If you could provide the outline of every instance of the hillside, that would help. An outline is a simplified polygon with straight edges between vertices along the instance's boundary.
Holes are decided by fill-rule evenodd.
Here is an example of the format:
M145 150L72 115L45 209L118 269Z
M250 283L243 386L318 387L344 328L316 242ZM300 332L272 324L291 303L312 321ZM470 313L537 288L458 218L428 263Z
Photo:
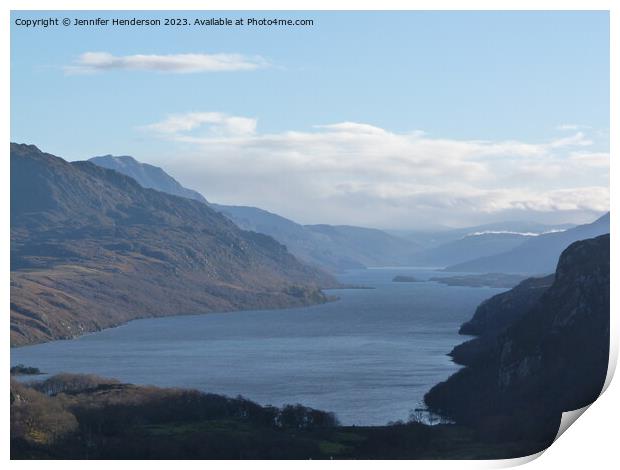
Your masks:
M411 265L424 266L443 267L454 264L473 260L481 257L499 254L517 247L532 237L532 235L526 235L518 233L481 233L477 234L470 234L456 240L451 241L415 254L411 258Z
M416 230L390 230L388 232L394 235L414 242L424 247L425 250L430 250L444 244L448 244L471 236L488 235L504 235L531 236L573 228L576 224L544 224L531 221L512 221L508 220L467 227L456 228L452 228L444 226L439 226L434 229Z
M184 187L162 169L158 167L144 163L140 163L130 156L119 156L106 155L88 159L91 163L104 168L115 170L132 178L145 188L153 189L174 195L188 198L207 203L207 200L198 192Z
M334 272L352 268L362 268L366 265L349 254L336 252L329 239L313 233L304 226L278 215L255 207L243 206L231 206L212 204L213 208L219 211L241 228L269 235L283 244L296 256L309 263Z
M195 199L210 205L210 207L223 214L241 228L270 236L286 246L290 252L303 261L333 272L337 272L346 269L370 266L401 265L406 264L410 254L420 249L417 244L376 229L347 226L313 225L302 225L284 217L256 207L224 205L207 202L204 197L195 191L186 188L160 168L139 162L131 157L120 157L106 156L91 158L89 161L103 167L115 170L133 178L144 187L151 188L167 193Z
M523 281L510 290L486 300L479 305L471 319L463 324L459 330L459 334L466 335L473 335L477 337L454 347L449 354L455 363L463 365L471 365L493 349L499 335L529 311L552 284L555 276L550 275L542 278L530 278Z
M393 265L405 265L410 254L420 248L414 243L397 237L380 230L353 226L315 225L302 225L280 216L255 207L211 205L245 230L252 230L271 236L288 247L290 251L304 261L334 272L346 269Z
M419 246L412 242L399 238L377 229L343 225L335 225L319 224L317 225L306 225L305 228L316 236L320 238L321 242L327 244L332 252L343 254L368 267L406 265L410 254L419 250Z
M565 248L576 241L599 236L608 233L610 229L610 217L609 212L592 223L578 226L564 231L544 234L530 239L509 251L449 266L444 270L456 272L494 272L539 274L548 274L554 271L560 255Z
M609 351L610 267L609 234L595 238L573 243L561 255L552 284L545 289L548 278L524 282L508 293L501 294L485 303L484 314L479 310L472 321L464 326L464 330L481 334L479 339L464 344L462 349L453 351L466 367L435 387L426 395L425 400L429 408L460 423L474 426L481 435L498 440L510 440L534 435L543 443L550 443L556 434L562 412L581 408L598 398L606 377ZM493 324L483 318L499 317Z
M69 163L29 145L11 144L11 345L20 345L74 336L118 324L139 317L244 309L299 306L326 300L319 288L337 285L328 274L300 262L280 244L268 236L241 230L220 214L201 202L144 188L131 178L86 162Z
M480 304L476 310L471 320L464 323L459 330L459 334L470 335L496 335L500 333L513 323L521 316L525 314L529 309L554 282L554 274L540 278L530 278L523 281L509 291L496 295Z

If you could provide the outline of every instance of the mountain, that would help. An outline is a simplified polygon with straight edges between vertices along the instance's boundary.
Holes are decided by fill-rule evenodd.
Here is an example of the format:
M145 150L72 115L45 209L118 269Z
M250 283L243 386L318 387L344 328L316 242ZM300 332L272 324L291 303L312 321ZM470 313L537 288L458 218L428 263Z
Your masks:
M269 235L283 244L296 256L304 261L332 272L336 272L353 268L365 268L364 264L358 260L354 252L353 255L336 252L329 238L313 233L304 226L278 215L255 207L245 206L231 206L212 204L213 208L219 211L244 230L250 230Z
M495 222L474 226L449 230L449 233L461 235L468 235L478 233L506 233L529 234L541 234L549 232L560 231L573 228L576 224L559 224L553 225L521 220L522 221L505 221Z
M561 232L548 233L529 239L511 250L501 253L449 266L444 270L458 272L493 272L516 273L545 274L553 272L561 252L573 242L609 233L610 229L610 215L607 213L592 223L578 226Z
M553 283L555 277L554 274L540 278L530 278L523 281L509 291L495 296L481 303L476 310L472 319L464 323L459 330L459 334L478 336L455 347L449 354L454 362L461 365L471 365L493 349L498 336L530 310Z
M207 203L207 200L198 192L184 187L160 168L149 164L139 162L130 156L117 156L107 155L105 156L94 157L88 160L101 167L117 171L136 180L142 187L153 189L174 195L188 198Z
M344 225L321 225L305 225L306 229L320 238L321 242L328 245L332 252L339 253L368 267L406 265L410 254L418 250L419 246L407 240L393 236L381 230L368 228Z
M133 178L144 187L201 201L223 214L241 228L270 236L286 246L292 254L306 262L333 272L354 268L363 268L368 266L402 265L407 263L407 258L419 248L417 244L375 229L347 226L313 225L302 225L276 214L252 206L236 206L207 203L206 199L197 192L184 187L160 168L139 162L131 157L105 157L93 157L89 161L103 167L115 170Z
M495 336L504 330L532 307L546 290L553 284L554 274L540 278L528 278L507 292L500 294L488 299L478 306L471 320L464 323L459 330L460 335Z
M505 232L481 232L483 233L469 235L414 254L410 259L410 264L418 266L424 266L443 267L457 263L461 263L483 257L501 253L512 249L520 245L533 236L519 233Z
M88 162L69 163L29 145L11 143L11 345L19 345L73 336L111 326L139 317L212 312L249 308L268 308L297 306L326 301L319 288L337 286L336 281L328 274L298 261L285 247L268 236L242 230L204 203L144 188L131 178Z
M610 290L610 235L602 236L573 243L561 254L551 285L548 278L525 282L510 291L495 297L485 303L483 316L480 308L471 321L464 325L463 330L482 334L476 348L469 348L468 354L460 354L461 363L467 366L432 389L424 398L430 409L463 424L471 425L481 437L492 441L523 439L537 440L542 450L551 443L557 432L562 412L581 408L593 402L601 392L607 373L609 350ZM499 321L489 322L495 315Z
M304 261L334 272L346 269L393 265L405 265L411 253L420 248L415 244L377 229L348 226L318 225L302 225L280 216L254 207L238 206L211 205L220 211L239 226L247 230L251 230L271 236L288 247L291 252Z
M389 233L394 235L414 242L420 245L425 249L429 249L468 237L479 235L491 235L495 234L499 235L534 236L557 231L563 231L575 227L575 224L561 224L553 225L545 224L529 221L501 221L480 225L461 228L456 228L442 227L432 230L390 230Z

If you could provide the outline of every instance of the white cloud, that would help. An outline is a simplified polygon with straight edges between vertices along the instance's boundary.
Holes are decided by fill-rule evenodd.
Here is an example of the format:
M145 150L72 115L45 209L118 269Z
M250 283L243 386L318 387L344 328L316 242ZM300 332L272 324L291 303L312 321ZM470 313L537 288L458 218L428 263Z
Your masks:
M538 191L527 188L517 188L509 190L492 191L484 196L493 198L493 204L488 206L486 210L492 211L517 209L527 211L543 212L564 211L584 211L601 212L609 209L609 189L601 186L594 187L578 187Z
M189 113L169 117L160 122L143 127L160 138L185 144L183 152L175 152L175 159L157 162L173 171L185 185L202 191L208 199L223 203L256 205L306 223L326 222L389 227L436 223L470 223L481 220L536 213L547 214L558 211L582 215L607 210L609 203L607 171L603 166L607 154L582 151L591 143L581 131L565 138L542 142L461 140L431 137L421 132L396 133L367 123L345 122L314 126L311 131L289 131L277 133L259 133L255 119L231 116L219 113Z
M603 152L576 152L570 154L569 159L571 162L585 167L596 168L604 169L609 170L610 160L610 154Z
M573 131L583 129L591 129L591 126L587 126L578 124L567 123L565 124L561 124L556 126L556 129L562 131Z
M186 133L201 127L207 127L209 136L229 136L250 135L255 133L256 127L256 119L243 117L230 116L222 113L214 112L195 112L183 114L174 114L169 116L164 120L160 122L142 127L142 129L152 131L169 136L173 136L177 139L183 140L182 134Z
M121 56L116 56L107 52L87 52L80 55L73 64L65 67L65 72L69 74L82 73L89 73L114 70L139 70L174 73L224 72L229 71L248 71L269 66L268 61L259 56L247 56L240 54L228 54L224 53L212 54L170 54L166 55L148 54L141 54Z
M556 148L574 146L587 146L592 145L592 141L586 138L584 132L576 132L576 133L568 137L557 139L549 143L550 148Z
M352 122L343 122L341 123L332 124L326 125L315 125L314 128L321 129L326 129L330 131L347 133L358 134L364 134L385 135L386 131L378 127L367 124L364 124Z

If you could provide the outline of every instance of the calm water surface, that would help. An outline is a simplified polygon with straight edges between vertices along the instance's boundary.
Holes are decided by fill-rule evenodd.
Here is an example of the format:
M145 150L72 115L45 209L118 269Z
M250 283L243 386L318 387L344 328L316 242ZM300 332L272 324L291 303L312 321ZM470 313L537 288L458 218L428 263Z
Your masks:
M446 274L412 268L380 268L350 271L340 276L342 283L370 286L375 289L348 289L329 291L341 300L317 306L295 309L238 312L139 320L111 329L67 341L59 341L11 350L11 363L38 367L46 373L69 372L93 373L133 383L192 388L233 396L241 395L263 404L279 405L297 403L335 412L342 424L378 425L408 417L409 411L421 405L423 396L434 384L444 380L459 368L445 355L457 344L465 339L457 334L459 324L470 318L479 302L505 289L450 287L433 282L397 283L391 281L396 274L412 275L421 280Z

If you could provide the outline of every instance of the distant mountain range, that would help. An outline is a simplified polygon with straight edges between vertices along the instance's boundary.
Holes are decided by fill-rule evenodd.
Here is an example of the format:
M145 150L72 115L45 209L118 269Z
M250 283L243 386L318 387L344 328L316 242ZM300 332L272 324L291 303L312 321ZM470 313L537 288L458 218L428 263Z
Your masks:
M444 267L448 265L473 260L477 258L501 253L517 247L533 236L518 233L508 232L483 232L479 234L467 235L462 238L457 239L423 251L415 254L410 259L410 264L420 266Z
M561 253L572 243L576 241L599 236L610 232L610 215L607 213L592 223L578 226L561 232L546 233L529 239L510 250L501 253L482 257L446 267L446 271L467 272L493 272L516 273L547 274L554 271Z
M504 221L460 228L449 228L445 227L432 230L389 230L388 232L396 236L414 241L422 245L427 249L431 249L446 243L464 238L470 236L486 234L512 234L525 236L529 235L531 236L556 231L562 231L576 226L576 224L559 224L553 225L545 224L529 221Z
M348 226L312 225L302 225L281 216L256 207L223 205L208 203L205 198L195 191L185 188L160 168L139 162L130 157L120 157L106 156L89 159L93 163L114 170L133 178L143 186L171 194L192 198L208 204L214 209L222 213L242 229L269 235L283 244L296 256L302 260L331 271L340 271L344 269L391 265L404 265L412 253L420 249L417 243L391 235L381 230Z
M286 245L300 259L332 271L340 271L346 269L393 265L405 265L411 253L420 249L417 244L391 235L381 230L351 226L313 225L302 225L280 216L254 207L215 205L211 205L228 217L239 226L247 230L252 230L269 235Z
M284 246L266 235L243 230L204 203L142 187L132 178L87 162L70 163L30 145L11 144L11 344L18 345L74 336L125 322L138 317L211 312L249 308L269 308L306 305L327 300L319 288L338 286L337 282L327 273L298 261Z
M457 272L541 274L552 272L562 250L574 241L609 232L609 219L604 217L592 224L577 227L573 224L551 225L525 221L508 221L456 229L448 229L435 232L409 231L390 231L342 225L303 225L281 216L256 207L223 205L209 202L197 192L186 188L160 168L139 162L131 157L93 157L91 162L130 176L145 187L201 201L223 214L241 228L268 235L283 244L299 259L332 272L337 272L345 269L382 266L414 266L435 267Z

